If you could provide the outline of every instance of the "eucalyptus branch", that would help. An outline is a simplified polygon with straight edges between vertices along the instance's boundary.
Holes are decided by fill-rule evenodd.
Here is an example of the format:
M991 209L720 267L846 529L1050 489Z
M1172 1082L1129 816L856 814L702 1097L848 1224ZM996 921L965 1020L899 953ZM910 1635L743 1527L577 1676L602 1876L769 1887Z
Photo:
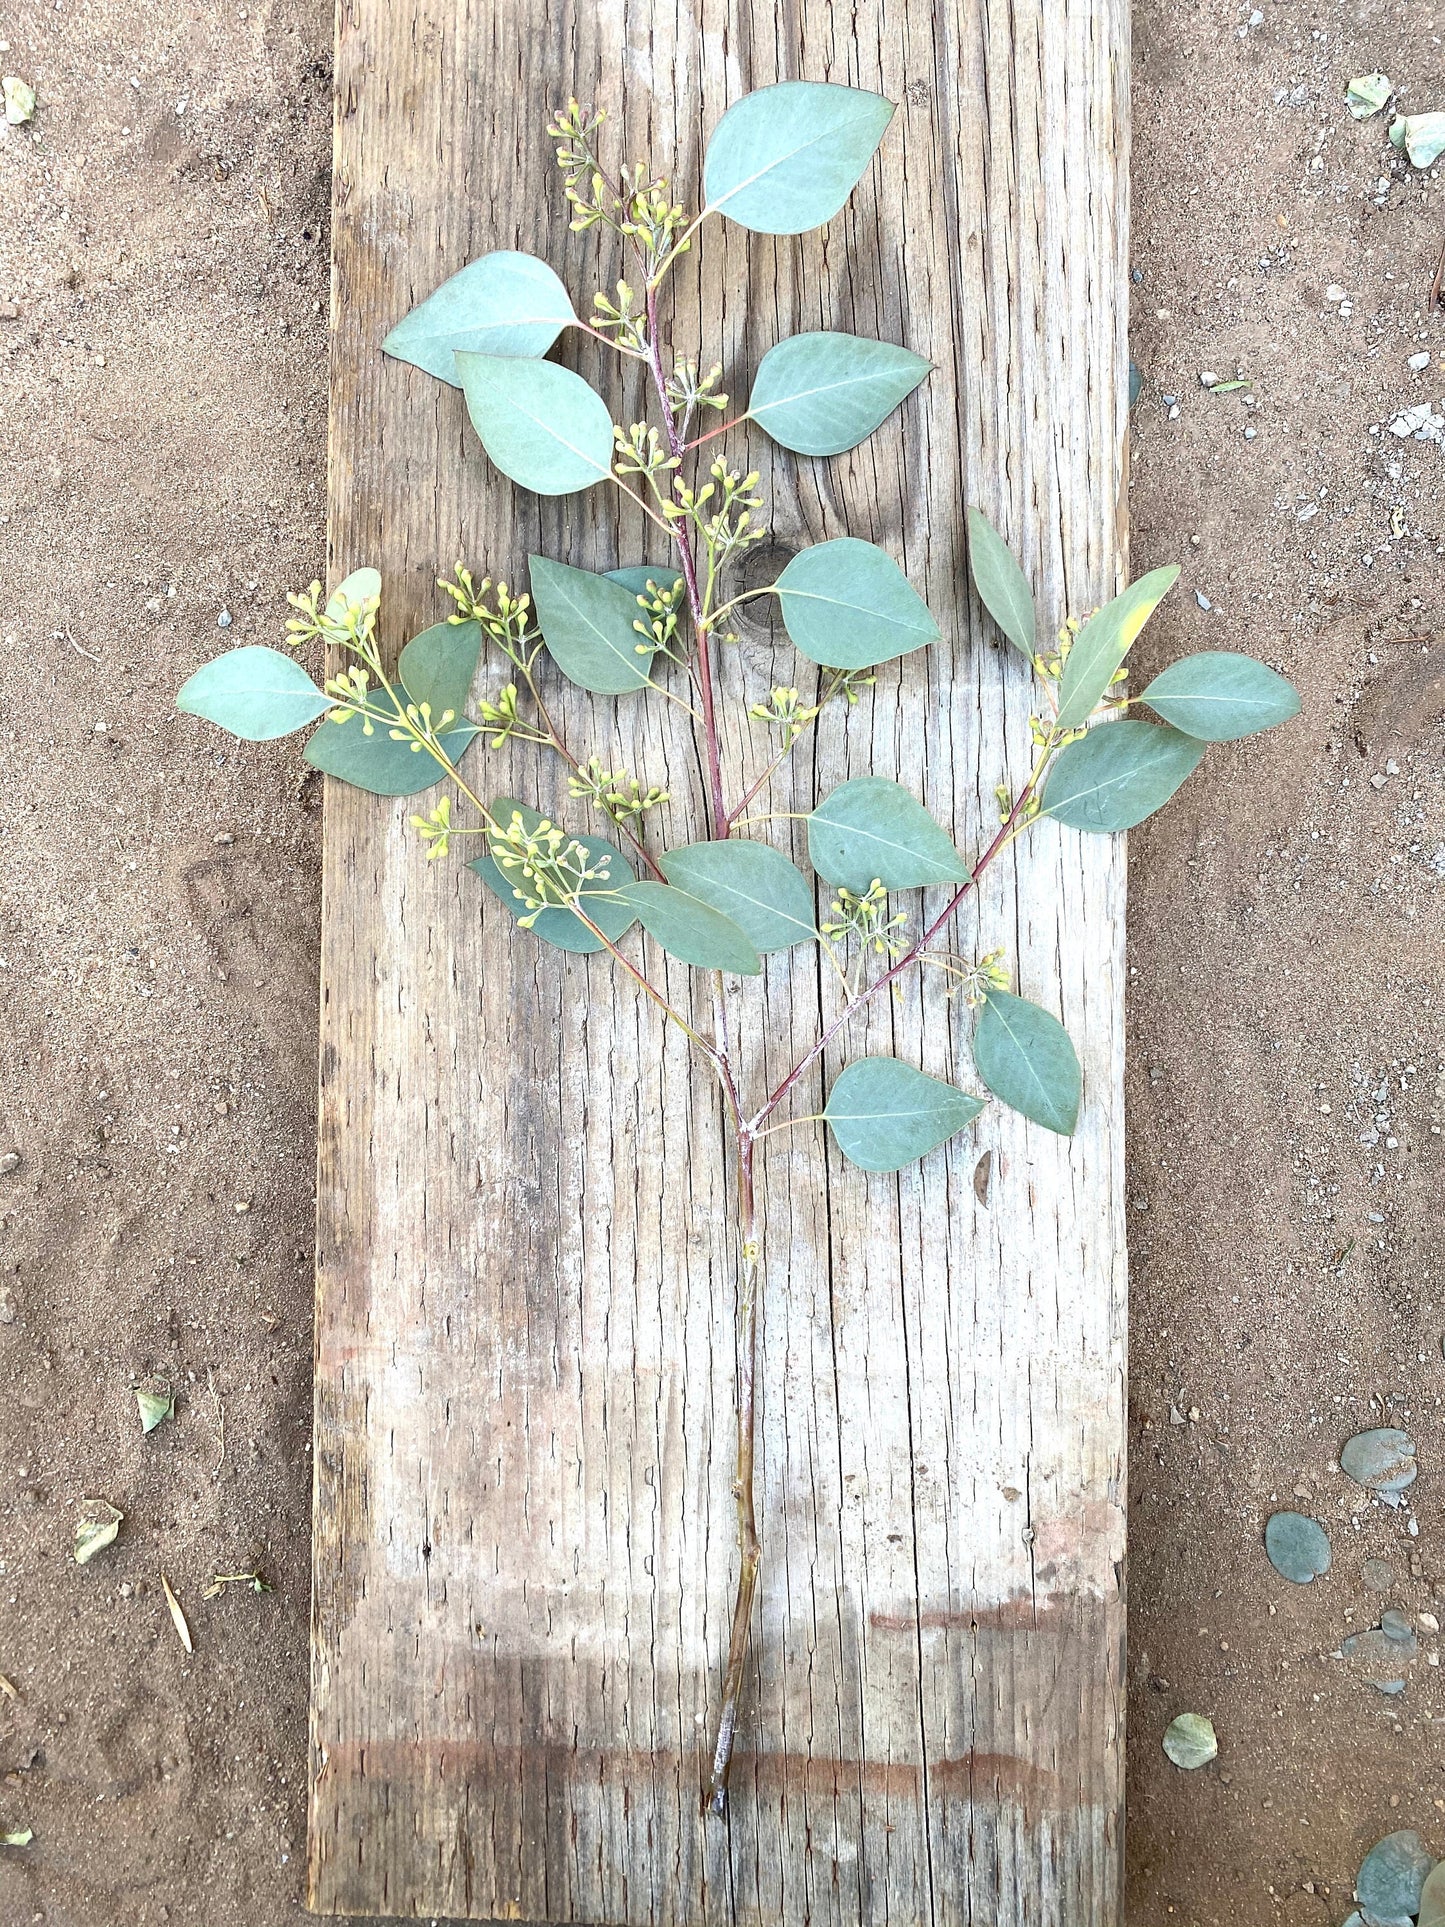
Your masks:
M724 113L706 147L703 210L689 220L666 177L642 161L609 170L597 152L604 116L571 101L551 122L574 231L607 230L641 272L596 295L585 322L558 274L541 259L504 248L470 263L389 331L385 352L457 382L483 448L512 485L576 501L607 479L666 537L678 571L644 563L603 574L533 555L525 594L457 568L450 617L408 640L390 671L376 637L382 577L360 568L321 600L321 584L294 598L287 639L340 652L342 667L319 688L292 654L248 645L204 665L180 691L179 706L254 741L314 725L304 755L333 778L393 799L448 786L411 819L430 861L447 855L454 837L485 838L472 868L526 941L606 954L717 1076L735 1175L737 1581L703 1802L725 1814L763 1551L755 1498L763 1272L754 1163L759 1141L821 1119L839 1153L862 1172L896 1172L972 1126L985 1099L891 1055L854 1058L835 1073L820 1111L789 1117L788 1101L861 1012L915 965L938 971L971 1023L973 1068L985 1091L1048 1131L1072 1133L1083 1096L1082 1067L1051 1010L1013 993L1002 951L971 958L939 940L1003 851L1045 815L1067 831L1124 832L1162 806L1198 765L1208 741L1227 741L1288 719L1300 705L1285 678L1245 656L1205 651L1176 661L1136 696L1122 691L1130 648L1179 572L1155 569L1091 614L1065 612L1054 641L1040 641L1034 592L1000 535L977 510L968 511L968 560L978 600L1042 692L1032 772L1017 796L999 788L1000 827L971 867L907 781L881 772L839 782L804 810L750 812L804 732L840 694L852 703L879 665L943 639L923 598L885 547L845 536L800 549L773 584L735 589L738 560L768 532L758 474L717 458L697 477L697 452L747 422L793 456L822 461L864 443L930 375L930 363L901 345L818 331L777 341L761 359L743 410L694 436L702 411L729 415L718 362L672 351L661 329L659 291L710 215L759 234L799 233L828 221L871 161L893 108L862 90L795 82L745 95ZM600 699L671 701L692 718L704 790L685 839L651 854L640 827L670 792L565 742L550 708L553 672ZM759 594L776 595L788 640L824 677L811 705L791 679L744 703L747 718L777 733L777 748L750 783L724 768L715 644L733 640L728 617ZM839 1005L770 1093L755 1088L764 1009L754 1000L732 1024L725 973L744 986L767 966L777 989L793 948L818 942L838 983ZM477 737L546 749L566 765L571 799L594 809L625 846L577 833L515 797L484 798L460 768ZM568 326L647 365L656 419L621 424L597 389L546 354ZM621 946L635 924L670 958L707 974L713 1012L710 1038ZM484 636L515 674L467 714ZM780 821L804 821L810 877L777 845L749 832ZM927 886L948 886L944 906L919 930L897 898ZM687 672L696 706L653 677L659 657ZM476 812L476 823L452 823L454 795Z

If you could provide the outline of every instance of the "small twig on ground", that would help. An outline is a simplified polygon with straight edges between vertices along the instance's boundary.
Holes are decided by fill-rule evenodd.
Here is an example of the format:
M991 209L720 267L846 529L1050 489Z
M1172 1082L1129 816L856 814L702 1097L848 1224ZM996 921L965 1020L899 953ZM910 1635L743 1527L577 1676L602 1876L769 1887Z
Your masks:
M1445 242L1443 240L1430 286L1426 312L1433 313L1440 302L1442 293L1442 283L1445 283Z
M213 1372L208 1366L207 1373L207 1383L216 1408L218 1439L218 1456L211 1476L216 1477L223 1465L225 1457L225 1412L224 1403L215 1388Z

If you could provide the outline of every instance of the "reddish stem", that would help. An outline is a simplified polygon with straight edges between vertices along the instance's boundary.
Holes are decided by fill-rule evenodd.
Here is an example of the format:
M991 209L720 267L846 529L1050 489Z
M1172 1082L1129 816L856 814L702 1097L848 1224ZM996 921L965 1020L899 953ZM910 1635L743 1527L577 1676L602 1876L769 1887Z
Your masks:
M708 1810L721 1819L727 1813L728 1779L738 1719L760 1557L754 1498L755 1420L759 1269L753 1182L753 1138L746 1129L738 1129L738 1228L741 1241L738 1315L738 1372L735 1402L736 1432L736 1471L733 1489L736 1503L740 1568L732 1620L728 1659L712 1765L705 1798Z
M713 836L724 839L729 833L724 795L709 630L706 623L691 538L679 522L673 526L695 634L697 679L702 709L708 779L708 805ZM667 391L657 327L657 290L649 285L647 293L647 355L662 412L670 454L680 462L686 451Z
M916 962L970 893L1013 835L1035 791L1042 772L1042 764L1032 774L1007 817L969 875L943 909L912 946L838 1014L783 1079L757 1114L747 1123L746 1130L753 1135L794 1088L850 1019L881 990Z

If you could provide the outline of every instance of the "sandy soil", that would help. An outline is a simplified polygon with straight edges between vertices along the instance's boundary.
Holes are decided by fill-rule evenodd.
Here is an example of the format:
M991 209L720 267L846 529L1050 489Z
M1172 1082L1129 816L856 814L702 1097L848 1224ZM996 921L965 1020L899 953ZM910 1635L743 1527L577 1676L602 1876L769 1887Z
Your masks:
M0 10L0 65L37 85L37 121L0 140L0 742L6 746L0 960L0 1178L0 1674L0 1830L33 1825L32 1847L0 1851L0 1922L274 1927L302 1914L317 802L288 749L230 754L170 713L173 688L218 639L274 638L287 588L322 570L330 8L321 0L162 10L114 0L51 8ZM1445 1125L1440 953L1445 836L1442 447L1389 431L1401 409L1445 396L1445 317L1425 313L1445 197L1342 109L1344 80L1382 67L1417 109L1445 106L1445 4L1144 3L1136 14L1136 564L1183 558L1186 584L1149 638L1156 659L1201 646L1247 648L1304 682L1306 714L1287 734L1216 756L1133 852L1130 1111L1133 1293L1130 1926L1341 1922L1361 1851L1388 1829L1415 1825L1445 1853L1445 1761L1429 1721L1445 1718L1430 1615L1445 1618L1440 1402L1445 1296L1436 1232ZM1343 1437L1388 1420L1415 1430L1423 1474L1399 1511L1366 1500L1336 1469ZM1262 1558L1261 1522L1281 1502L1312 1510L1332 1528L1335 1570L1306 1591L1288 1588ZM1385 1697L1336 1650L1390 1605L1416 1617L1421 1644L1403 1696ZM1158 1749L1179 1710L1209 1713L1221 1734L1217 1764L1182 1776ZM69 1556L76 1508L101 1495L127 1511L118 1546L81 1573ZM166 1383L178 1392L176 1418L142 1441L133 1388ZM214 1574L252 1571L274 1588L202 1597ZM164 1572L195 1629L189 1658L166 1616ZM1209 395L1203 371L1254 385Z

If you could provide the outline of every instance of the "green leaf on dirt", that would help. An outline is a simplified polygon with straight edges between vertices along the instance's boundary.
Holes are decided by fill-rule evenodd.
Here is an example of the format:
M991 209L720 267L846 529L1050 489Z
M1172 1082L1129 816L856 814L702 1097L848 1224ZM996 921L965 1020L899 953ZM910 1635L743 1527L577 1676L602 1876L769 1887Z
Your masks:
M799 334L773 345L760 362L749 401L748 417L761 426L774 442L793 452L809 456L829 456L851 449L864 441L929 373L932 364L906 348L874 339L827 331Z
M1183 1713L1170 1722L1163 1739L1163 1750L1172 1763L1184 1770L1195 1770L1211 1762L1218 1754L1217 1738L1213 1724L1207 1717L1194 1713Z
M1168 724L1197 739L1213 742L1234 741L1283 722L1298 714L1302 705L1296 689L1285 677L1253 658L1240 653L1223 651L1192 654L1169 666L1147 686L1139 700L1149 704Z
M526 489L543 496L568 495L609 479L613 445L613 426L605 402L580 376L552 362L461 352L455 358L470 416L489 457L504 474Z
M1403 148L1411 165L1421 169L1431 168L1445 150L1445 112L1436 112L1396 117L1389 130L1389 139L1396 147Z
M33 1830L28 1825L0 1834L0 1848L23 1848L31 1844L34 1838Z
M742 838L696 843L666 852L658 861L669 882L729 917L741 928L760 954L782 950L817 937L813 892L804 876L783 853L770 845Z
M607 873L584 888L578 902L591 922L614 944L636 921L635 912L616 893L634 877L629 860L611 844L597 836L579 835L574 838L586 853L587 868L600 867L601 858L608 858ZM560 905L542 909L530 929L541 941L572 954L592 954L607 947L568 906ZM473 860L469 866L515 918L527 913L517 894L518 887L490 854ZM527 832L533 832L544 819L540 813L515 799L505 796L492 802L491 814L504 827L518 814Z
M869 1056L848 1065L833 1083L823 1114L842 1152L853 1163L868 1172L892 1172L916 1161L971 1123L985 1107L982 1100L890 1056Z
M1294 1584L1305 1585L1327 1572L1331 1564L1331 1552L1328 1537L1323 1527L1315 1519L1294 1511L1281 1511L1270 1516L1265 1526L1265 1548L1271 1564L1282 1577Z
M871 667L939 640L940 632L926 606L895 561L875 544L844 536L804 549L790 559L774 586L791 641L810 660L825 667L854 670Z
M629 589L634 596L646 595L650 584L660 591L675 593L682 580L677 571L666 565L630 565L606 572L608 579Z
M1398 1493L1412 1484L1417 1474L1416 1446L1409 1434L1397 1427L1371 1429L1352 1436L1340 1450L1340 1465L1347 1475L1358 1484L1378 1492Z
M1110 833L1130 829L1159 809L1192 773L1205 753L1203 744L1175 729L1128 719L1094 727L1084 738L1066 746L1056 757L1044 786L1043 811L1065 825L1093 833Z
M7 75L0 79L0 94L3 94L4 120L11 126L23 125L33 119L36 105L36 94L32 86L19 76Z
M882 777L861 777L840 784L808 817L807 832L810 861L823 880L863 894L876 878L889 891L966 880L969 871L951 839L919 801L900 784Z
M508 249L486 254L451 276L389 332L382 344L383 353L413 364L456 388L461 386L453 358L456 349L501 357L543 357L562 330L577 320L566 289L550 265L534 256Z
M1171 565L1151 571L1129 586L1084 623L1071 646L1061 674L1058 726L1069 729L1085 723L1108 691L1117 670L1155 609L1180 576L1179 567Z
M611 578L535 555L529 557L530 583L538 619L549 654L563 674L579 686L594 693L617 696L634 693L649 686L650 653L638 653L642 640L635 625L642 619L634 590Z
M1069 1136L1076 1126L1081 1094L1081 1068L1069 1035L1059 1020L1037 1005L1003 990L989 990L977 1017L973 1045L975 1068L988 1089L1013 1109L1057 1134Z
M1392 85L1388 76L1381 72L1353 77L1346 85L1346 100L1352 116L1358 120L1369 119L1385 105L1392 91Z
M86 1501L84 1510L76 1522L74 1532L75 1539L74 1558L77 1565L85 1565L99 1552L114 1543L124 1516L122 1512L105 1501Z
M150 1434L163 1422L174 1415L174 1395L168 1392L164 1394L138 1389L135 1394L143 1434Z
M393 739L387 723L374 722L371 735L367 735L361 718L352 714L340 721L326 720L308 739L303 754L305 761L325 774L373 794L394 797L417 795L441 781L444 773L427 749L414 749L410 741ZM439 745L455 767L480 731L472 722L461 722L438 736ZM403 708L414 699L405 685L393 684ZM384 692L373 691L370 700L380 708L390 707Z
M1445 1927L1445 1861L1437 1864L1424 1881L1420 1896L1418 1927Z
M399 658L398 673L413 703L429 705L433 724L449 709L457 719L463 716L480 656L481 630L476 620L456 624L441 622L423 631L406 644Z
M705 211L719 213L751 231L777 235L802 233L823 224L839 211L870 161L894 113L894 105L877 94L839 85L786 81L745 94L727 110L707 144L704 167Z
M218 657L195 672L180 689L175 702L179 711L200 716L244 740L265 741L284 736L319 718L332 704L295 659L263 645L247 645Z
M1436 1862L1416 1830L1404 1829L1382 1838L1367 1854L1356 1877L1355 1897L1368 1919L1383 1927L1408 1927L1421 1910L1424 1885Z
M644 928L666 953L695 967L756 976L762 966L756 948L739 923L681 888L644 879L624 885L621 895Z
M980 510L970 508L967 513L969 566L974 585L986 610L1014 647L1032 664L1036 649L1036 610L1033 595L1024 573L1001 536Z

